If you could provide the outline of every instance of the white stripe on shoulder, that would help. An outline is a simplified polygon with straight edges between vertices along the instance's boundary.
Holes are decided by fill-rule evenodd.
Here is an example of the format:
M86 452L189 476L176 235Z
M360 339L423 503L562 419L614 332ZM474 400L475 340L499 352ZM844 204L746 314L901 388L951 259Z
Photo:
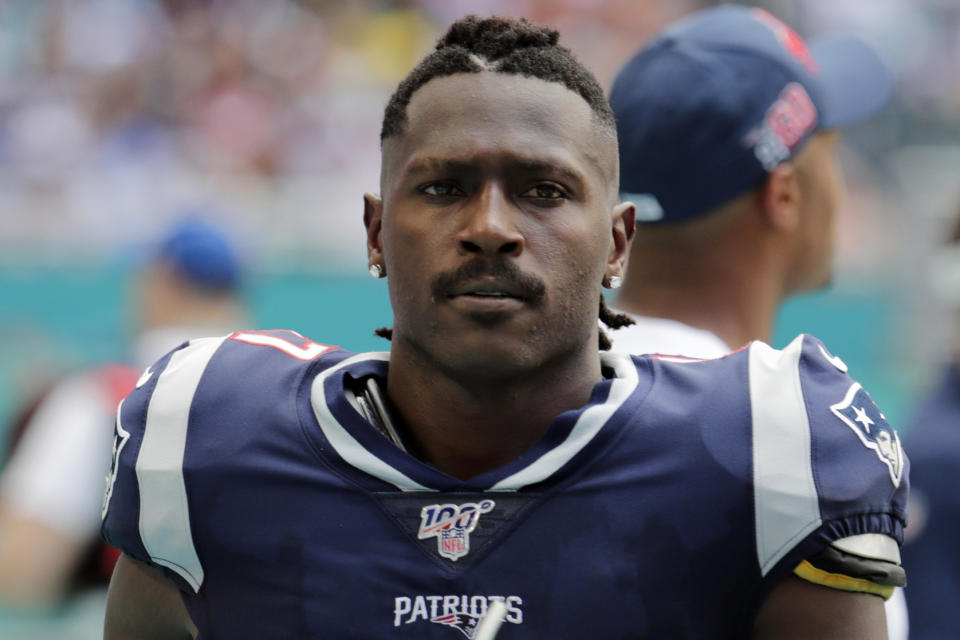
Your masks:
M749 349L749 386L752 417L753 473L757 554L762 575L766 575L787 552L821 524L818 493L813 479L810 428L799 377L799 362L804 341L801 334L783 350L776 350L761 342L753 342Z
M199 591L204 575L193 541L183 471L183 463L190 410L199 381L210 360L227 337L193 339L188 346L174 353L163 372L159 376L148 406L144 435L135 466L140 492L140 533L145 549L155 563L175 571L187 581L195 591Z
M325 381L333 374L343 368L362 361L377 360L389 361L389 352L358 353L316 376L311 386L311 404L316 418L324 435L337 454L349 464L372 476L389 483L404 491L434 491L418 483L385 462L361 445L337 420L329 409L324 387Z
M525 468L495 484L490 491L517 491L523 487L543 481L557 471L589 444L610 418L623 404L636 388L639 381L636 366L628 354L606 352L601 354L603 364L614 369L616 378L612 381L608 398L604 403L589 407L582 413L565 441L549 451Z

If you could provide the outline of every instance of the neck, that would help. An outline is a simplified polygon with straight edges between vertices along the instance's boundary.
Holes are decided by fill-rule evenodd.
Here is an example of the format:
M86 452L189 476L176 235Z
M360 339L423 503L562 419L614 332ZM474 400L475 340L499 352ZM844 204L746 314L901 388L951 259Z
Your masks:
M461 375L435 362L426 354L394 336L387 384L387 393L401 421L404 442L410 452L439 470L463 480L491 470L519 457L542 437L556 416L565 411L579 408L587 403L594 385L601 379L599 358L596 349L584 350L574 356L561 357L500 376L478 377L470 365L460 367Z
M732 348L738 348L752 340L769 341L777 309L784 296L776 268L719 254L691 261L689 253L654 250L636 252L631 258L630 271L616 302L617 308L634 314L670 319L712 332Z

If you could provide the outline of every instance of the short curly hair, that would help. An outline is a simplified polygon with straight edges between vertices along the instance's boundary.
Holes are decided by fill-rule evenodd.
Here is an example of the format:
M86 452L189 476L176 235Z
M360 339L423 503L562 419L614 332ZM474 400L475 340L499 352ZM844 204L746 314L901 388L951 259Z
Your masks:
M434 51L425 57L400 83L386 106L381 132L381 141L402 133L407 120L406 110L413 94L431 79L461 73L478 73L485 70L536 78L561 84L579 95L587 102L598 121L615 135L615 123L614 116L602 89L593 74L582 65L567 48L558 45L559 33L553 29L531 23L525 19L513 19L497 16L486 18L470 15L455 22L439 40Z

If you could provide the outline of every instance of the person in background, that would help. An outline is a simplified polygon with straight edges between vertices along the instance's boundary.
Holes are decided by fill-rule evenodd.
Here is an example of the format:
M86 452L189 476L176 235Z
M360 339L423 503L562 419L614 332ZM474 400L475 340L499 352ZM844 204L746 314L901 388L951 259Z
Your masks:
M789 295L822 287L830 281L836 217L844 192L837 156L840 129L875 114L886 104L892 92L892 78L877 55L862 42L851 38L812 43L809 47L790 27L763 9L724 5L698 12L667 28L623 67L614 83L609 100L617 118L620 145L622 197L637 204L638 229L616 306L631 315L636 324L613 334L617 348L637 353L677 351L686 355L720 355L756 339L769 340L777 308Z
M836 217L845 191L837 158L839 129L870 117L884 107L892 91L892 78L877 55L863 43L850 38L807 43L786 24L760 7L724 6L699 11L666 28L625 65L614 82L610 99L617 120L620 145L622 199L636 203L638 225L625 277L614 304L636 322L611 334L614 350L632 353L680 354L700 358L718 358L754 340L769 341L777 311L785 297L824 286L830 281ZM887 605L891 639L907 637L901 591Z
M110 464L110 445L118 402L132 389L143 368L164 353L191 337L236 329L247 321L240 293L242 269L236 249L221 231L196 217L180 221L150 253L136 282L132 303L137 325L129 363L105 363L68 375L49 387L22 410L10 430L5 462L0 473L0 608L12 611L51 610L90 587L105 588L119 552L103 545L99 537L104 480Z
M904 562L910 565L910 579L907 591L911 626L911 637L915 640L943 640L960 637L960 611L950 604L960 602L960 552L957 545L960 532L960 494L956 491L960 480L960 341L957 331L942 373L927 397L920 402L905 436L905 443L910 449L912 470L910 507L911 523L906 532L906 544L903 549ZM948 241L932 263L936 293L954 311L955 327L960 327L960 210Z

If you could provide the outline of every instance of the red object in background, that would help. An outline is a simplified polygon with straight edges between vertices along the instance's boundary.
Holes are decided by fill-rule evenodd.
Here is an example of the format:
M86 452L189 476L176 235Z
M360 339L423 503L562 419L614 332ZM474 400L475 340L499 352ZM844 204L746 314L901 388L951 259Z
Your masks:
M102 542L99 551L99 563L98 561L99 576L104 583L108 583L112 575L115 566L121 554L121 551Z
M90 540L88 552L78 565L77 569L71 580L71 588L77 590L96 585L104 585L108 583L121 552L98 539ZM97 376L105 392L103 396L109 406L105 407L105 415L114 414L121 400L135 388L139 373L136 369L125 365L115 364L104 364L92 370L91 375ZM60 380L50 382L29 402L25 404L15 418L11 427L5 455L4 462L10 459L37 410ZM110 424L104 424L105 429L110 428Z

